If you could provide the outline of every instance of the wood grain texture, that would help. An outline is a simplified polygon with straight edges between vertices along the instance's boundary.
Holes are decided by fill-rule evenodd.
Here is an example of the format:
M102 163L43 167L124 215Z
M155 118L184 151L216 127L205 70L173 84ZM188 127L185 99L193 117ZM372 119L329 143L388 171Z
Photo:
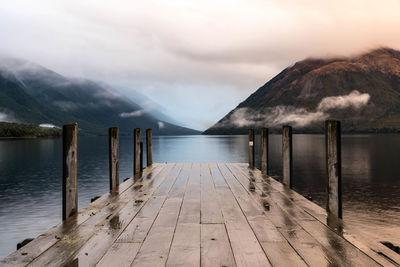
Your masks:
M119 131L118 127L113 127L109 128L109 172L110 186L110 190L117 190L117 189L119 185Z
M341 166L341 129L339 121L326 121L325 128L326 126L326 164L328 180L328 194L327 209L328 213L339 218L342 218L342 189Z
M70 217L74 215L78 212L78 127L77 123L72 123L63 126L63 171L62 184L63 192L62 190L63 198L62 215L62 219L65 220Z
M146 152L147 150L146 158L147 166L151 166L153 164L152 147L152 129L146 129Z
M133 134L133 175L134 179L139 179L141 170L141 165L140 156L141 150L140 152L141 133L141 129L139 128L135 128Z
M292 190L255 169L248 168L248 164L216 163L179 163L177 164L154 164L144 170L143 176L135 181L131 178L120 185L118 191L110 191L88 206L0 262L0 266L78 266L160 266L338 266L396 266L396 257L386 251L381 249L392 261L376 253L369 243L362 243L358 236L329 227L325 211Z
M292 169L293 165L292 158L292 127L290 126L283 126L282 131L282 164L283 182L287 187L292 188L292 180L293 176Z
M96 266L99 267L108 267L113 266L124 267L128 267L130 266L140 247L140 243L114 243L101 260Z
M268 168L269 168L268 164L269 159L268 146L269 146L268 139L269 136L267 128L262 128L261 131L261 169L264 174L268 174Z
M231 246L229 240L227 232L224 224L217 224L201 224L201 266L206 267L221 266L232 267L236 266Z

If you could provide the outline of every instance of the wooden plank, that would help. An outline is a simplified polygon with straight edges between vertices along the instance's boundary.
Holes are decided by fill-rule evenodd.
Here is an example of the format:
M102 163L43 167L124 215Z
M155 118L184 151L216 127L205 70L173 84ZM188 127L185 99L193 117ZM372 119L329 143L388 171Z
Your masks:
M294 202L299 207L316 219L333 230L375 260L380 264L385 266L400 265L400 255L399 255L385 246L375 240L369 239L361 232L353 228L346 225L346 223L341 220L328 220L328 216L326 210L322 208L315 203L310 201L295 191L286 189L283 185L271 177L263 175L260 171L257 170L251 171L243 164L239 167L244 171L250 173L256 179L265 185L267 184L278 192L278 191L288 199Z
M375 261L363 253L351 244L333 232L314 218L300 209L289 199L280 198L278 193L265 193L266 197L272 202L279 206L282 210L295 219L296 224L301 227L296 229L297 233L300 230L305 231L309 234L322 245L325 251L331 251L336 253L330 253L328 260L331 262L336 262L342 265L352 265L359 266L364 265L373 266L378 264ZM302 239L305 239L304 233L302 233ZM347 256L351 254L351 258Z
M173 238L173 243L172 243L166 266L194 266L192 267L200 266L200 223L179 223L179 221Z
M326 249L319 243L308 233L295 222L290 215L285 212L275 203L271 200L265 192L270 192L259 190L264 187L258 187L257 181L255 179L255 189L252 193L252 197L256 199L261 206L264 207L265 213L268 218L275 226L280 233L289 243L307 264L311 266L335 266L339 264L333 256L334 251L329 251ZM247 189L247 182L250 180L254 180L254 177L244 177L240 173L235 176L238 181L242 183L243 187ZM230 169L235 173L236 164L229 164ZM261 231L257 231L258 235L262 235ZM270 255L272 259L275 255ZM252 220L257 220L260 218L256 218ZM252 228L256 231L258 228ZM240 166L242 169L244 166Z
M209 168L208 164L202 164L201 167L201 224L208 223L223 223L223 221L221 209L218 203L218 197L216 193L212 177L211 176L211 172Z
M153 195L153 197L143 208L125 229L118 238L116 242L137 242L142 243L146 237L158 214L168 195L169 191L172 187L183 166L179 164L177 165L163 182L158 189Z
M168 256L169 250L175 229L176 225L176 221L178 216L182 200L178 198L172 198L166 200L158 216L144 242L141 248L132 265L133 266L164 266Z
M216 189L222 189L222 187L228 188L224 178L220 172L216 163L210 163L209 166L214 185Z
M152 196L154 192L156 192L160 185L163 184L166 178L172 179L176 179L179 168L178 166L169 173L170 168L166 168L166 171L158 178L160 179L155 178L151 186L143 187L133 194L137 195L120 210L103 223L98 225L101 227L78 251L74 258L79 258L80 265L87 266L92 266L96 264L106 252L112 244L120 235L124 230L145 207L147 207L145 211L154 207L155 205L157 208L159 201L164 201L164 199L160 199Z
M109 267L111 266L126 267L130 266L139 249L140 245L140 243L114 243L101 260L96 266L99 267Z
M172 188L167 199L161 209L154 223L144 241L139 251L132 264L132 266L165 266L172 241L181 207L186 186L189 174L190 166L189 164L185 164L183 169Z
M137 203L141 205L132 205L136 202L138 195L144 199L149 196L142 196L140 191L146 190L149 186L151 190L151 186L150 181L144 179L140 188L136 185L125 191L116 198L115 201L106 206L98 213L91 217L68 234L63 235L60 241L58 242L29 264L32 266L63 265L73 261L73 259L77 251L84 245L87 247L92 245L98 248L98 245L93 242L85 243L105 225L111 225L114 218L126 205L131 205L129 211L133 213L138 212L145 202ZM153 180L161 181L166 177L163 175L156 175ZM89 255L84 255L87 257L83 257L78 261L81 263L86 261ZM104 237L103 231L99 239L105 238ZM93 256L100 256L95 254L89 258L97 258ZM112 240L113 236L108 240Z
M261 246L246 219L241 209L237 203L231 191L228 186L221 186L216 189L218 194L219 202L222 212L235 260L237 266L271 266Z
M249 194L253 189L243 186L230 171L225 164L218 164L224 176L235 197L242 209L254 232L262 246L268 258L272 263L277 262L280 254L286 255L281 260L282 266L304 266L306 265L302 258L298 254L295 249L293 249L282 235L272 223L266 215L265 217L265 209L257 204L254 200L256 200ZM287 224L283 225L287 227Z
M179 216L178 224L188 223L192 223L199 224L200 222L200 207L201 203L200 196L201 191L200 178L201 180L200 173L200 164L194 163L190 171L190 178L188 181L181 210Z
M226 229L224 224L201 224L201 266L206 267L221 266L232 267L236 266Z
M168 257L167 266L200 266L200 164L196 163L191 167L190 177L187 184L179 216L177 225Z
M122 194L134 186L132 177L131 178L119 185L119 192L110 192L105 194L98 199L81 210L75 215L62 222L45 233L40 235L27 245L0 261L1 265L8 266L24 266L30 262L61 240L64 236L69 235L75 231L77 227L89 219L93 221L98 220L100 221L109 215L103 211L105 207L107 207L117 199ZM151 168L147 168L144 174L146 178L150 174L154 176L166 166L165 164L156 164Z
M263 242L261 243L264 250L273 266L307 266L307 264L301 259L297 253L293 253L293 247L285 240L281 241L275 242Z

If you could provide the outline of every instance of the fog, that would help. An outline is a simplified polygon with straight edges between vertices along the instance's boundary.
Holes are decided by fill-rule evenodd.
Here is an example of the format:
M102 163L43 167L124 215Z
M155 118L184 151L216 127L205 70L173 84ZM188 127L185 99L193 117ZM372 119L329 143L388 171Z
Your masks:
M253 110L249 108L240 108L234 111L234 112L229 119L219 125L218 127L226 127L232 125L239 127L247 127L251 126L262 127L275 127L289 124L295 127L304 127L312 123L329 119L329 111L343 109L351 107L355 109L359 109L368 104L370 99L370 95L366 93L361 94L358 90L354 90L350 94L346 95L326 97L320 101L315 110L309 111L303 108L298 108L291 106L278 106L266 108L265 110L260 111Z

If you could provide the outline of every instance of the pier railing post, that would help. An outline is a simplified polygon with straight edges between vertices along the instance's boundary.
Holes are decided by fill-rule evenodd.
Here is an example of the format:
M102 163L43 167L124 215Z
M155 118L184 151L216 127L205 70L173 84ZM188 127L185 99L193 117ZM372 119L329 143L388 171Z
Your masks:
M253 169L254 167L254 135L254 129L249 129L249 168Z
M140 145L140 174L142 174L143 170L143 164L144 154L143 147L143 143L141 140Z
M337 217L342 219L342 189L341 166L341 128L340 121L329 120L325 122L326 138L326 161L328 181L328 193L327 212Z
M77 213L78 209L78 127L77 123L72 123L63 126L63 173L62 188L63 192L62 215L62 219L65 220L69 217Z
M110 128L109 129L109 166L110 190L114 190L118 188L119 184L119 131L118 127L112 127Z
M283 171L283 182L287 187L292 188L292 164L293 166L292 159L292 127L290 126L283 126L282 131L282 149Z
M267 176L268 172L268 129L266 128L262 128L261 131L261 167L262 173L266 174Z
M134 179L136 179L140 177L140 151L141 133L141 129L139 128L135 128L134 131L134 162L133 167L134 171L133 176L134 174Z
M146 141L147 161L147 167L151 166L153 162L152 157L152 129L146 129Z

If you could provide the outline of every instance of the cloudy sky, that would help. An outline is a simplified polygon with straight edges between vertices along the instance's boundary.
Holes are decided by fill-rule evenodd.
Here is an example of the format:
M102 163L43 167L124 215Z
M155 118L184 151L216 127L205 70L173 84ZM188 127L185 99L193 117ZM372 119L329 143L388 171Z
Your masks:
M400 0L339 0L333 1L311 0L168 0L157 1L115 0L111 1L101 0L0 0L0 53L30 60L68 76L81 77L107 82L129 96L134 97L134 91L138 91L165 107L166 112L184 125L198 129L205 129L219 119L284 68L299 60L309 57L352 55L380 46L388 46L400 50Z

